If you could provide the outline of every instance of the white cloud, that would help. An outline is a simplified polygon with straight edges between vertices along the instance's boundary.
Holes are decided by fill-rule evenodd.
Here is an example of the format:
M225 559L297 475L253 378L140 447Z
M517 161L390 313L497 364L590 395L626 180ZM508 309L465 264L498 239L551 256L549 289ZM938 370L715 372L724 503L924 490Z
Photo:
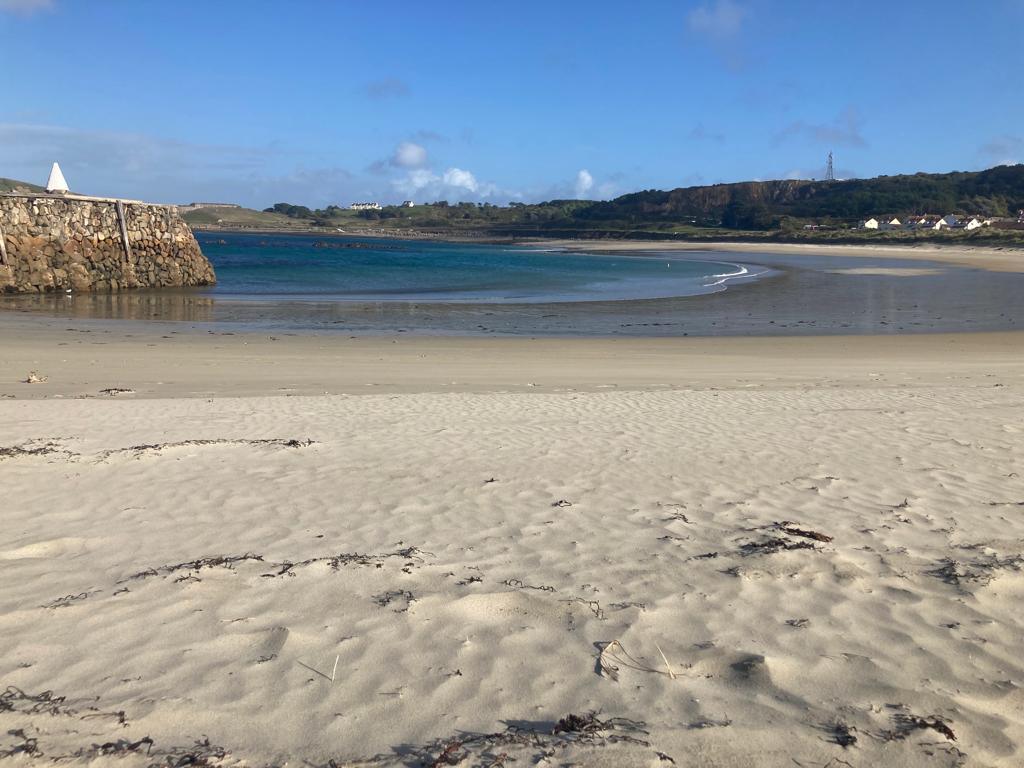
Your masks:
M391 183L402 194L423 198L460 200L492 198L500 193L509 197L516 197L513 193L503 192L493 183L482 182L470 171L450 166L442 175L425 168L413 169Z
M576 178L574 190L574 196L578 199L585 198L594 186L594 178L587 169L581 169L578 173Z
M445 185L458 189L463 189L472 193L477 193L480 187L479 183L475 177L471 172L457 168L449 168L445 173L443 177L443 181Z
M735 37L740 31L747 14L747 10L732 0L713 0L694 9L688 14L687 23L690 30L696 34L708 37L719 42Z
M401 178L394 182L394 186L400 191L407 194L413 194L418 193L438 185L440 181L439 177L431 171L427 169L414 169Z
M428 161L428 151L422 146L412 142L406 141L399 144L393 153L390 163L393 167L404 168L421 168L427 165Z

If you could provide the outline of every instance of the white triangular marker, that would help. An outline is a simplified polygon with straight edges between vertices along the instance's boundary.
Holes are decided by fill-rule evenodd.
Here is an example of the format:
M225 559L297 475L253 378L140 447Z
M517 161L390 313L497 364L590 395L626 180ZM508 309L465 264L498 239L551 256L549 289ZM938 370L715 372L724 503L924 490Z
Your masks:
M65 193L69 191L68 185L58 163L54 162L50 172L46 187L47 192L54 192Z

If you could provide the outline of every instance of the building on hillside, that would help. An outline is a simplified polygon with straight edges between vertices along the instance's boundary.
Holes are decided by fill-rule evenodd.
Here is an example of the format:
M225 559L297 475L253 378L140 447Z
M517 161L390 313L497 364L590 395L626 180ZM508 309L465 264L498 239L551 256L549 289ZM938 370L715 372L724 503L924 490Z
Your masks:
M878 229L881 231L887 231L901 228L902 225L900 220L896 217L892 217L891 219L884 220L879 223Z
M958 218L954 215L950 214L941 218L934 224L933 228L936 230L940 230L946 228L956 227L959 222Z
M412 208L416 205L413 201L409 200L406 200L401 203L401 207L404 208Z
M876 218L872 217L860 223L859 228L876 230L879 229L880 221Z
M962 226L964 230L969 231L988 225L990 222L981 220L977 217L969 217L962 222Z
M382 210L382 206L377 202L357 202L359 203L354 203L349 206L349 210Z

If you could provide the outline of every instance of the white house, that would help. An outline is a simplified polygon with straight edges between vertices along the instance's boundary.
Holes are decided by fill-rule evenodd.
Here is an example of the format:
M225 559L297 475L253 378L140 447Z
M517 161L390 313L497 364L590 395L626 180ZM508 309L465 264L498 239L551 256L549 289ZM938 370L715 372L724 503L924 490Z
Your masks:
M880 230L888 230L897 229L901 227L901 223L899 219L895 217L889 220L884 220L880 222L877 228Z
M878 219L872 217L861 223L860 228L867 229L872 229L876 230L879 229L879 225L880 223Z
M950 214L943 217L936 222L933 228L937 230L940 230L944 228L953 227L957 226L958 220L955 215Z
M965 230L970 231L982 227L986 223L975 217L972 217L964 221L962 226Z
M406 200L401 203L401 207L404 208L413 208L415 204L414 203L414 202L410 200Z

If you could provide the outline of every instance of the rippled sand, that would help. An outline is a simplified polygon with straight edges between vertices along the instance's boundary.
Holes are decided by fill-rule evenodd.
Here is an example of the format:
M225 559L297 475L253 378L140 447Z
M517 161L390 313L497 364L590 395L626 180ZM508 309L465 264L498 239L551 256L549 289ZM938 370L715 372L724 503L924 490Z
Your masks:
M602 364L616 348L594 355L564 341L562 376L589 382L586 391L485 391L482 383L448 394L430 380L432 362L402 364L382 339L375 350L420 389L358 395L233 397L213 375L210 397L161 397L157 387L99 396L99 388L125 384L113 364L129 342L97 346L69 384L68 346L43 350L36 361L49 380L37 385L1 383L0 452L4 532L0 545L0 691L0 752L20 749L13 765L66 755L70 764L147 765L185 760L254 765L591 765L624 766L1019 765L1024 758L1020 599L1024 598L1024 364L1015 335L961 355L905 340L903 357L868 339L845 356L821 339L803 350L762 340L705 358L698 388L663 381L701 360L673 350L619 352L619 369L646 371L647 383L618 392ZM330 387L330 371L299 359L286 359L297 388ZM477 347L467 354L498 387L508 387L513 374ZM187 364L187 345L178 361L178 385L201 391L212 368ZM240 343L221 354L240 381L249 368ZM747 377L744 366L776 372Z

